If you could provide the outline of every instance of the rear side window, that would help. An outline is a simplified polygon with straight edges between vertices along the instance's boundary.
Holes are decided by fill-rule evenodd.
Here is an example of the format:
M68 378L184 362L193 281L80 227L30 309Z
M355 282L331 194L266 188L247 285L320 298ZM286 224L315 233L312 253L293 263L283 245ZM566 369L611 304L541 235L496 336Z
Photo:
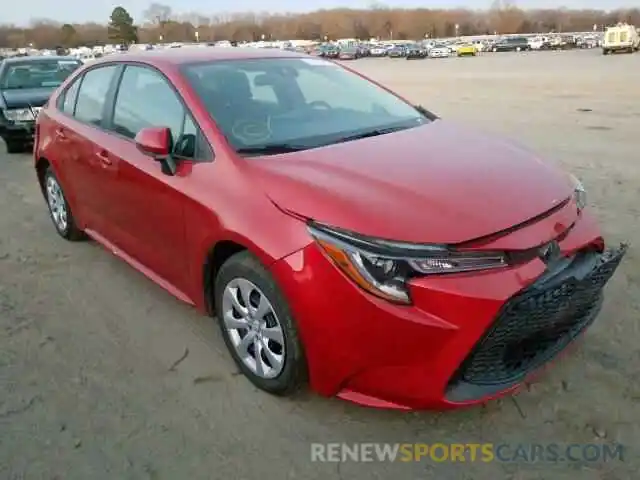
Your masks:
M80 121L96 125L100 125L102 121L103 111L109 90L114 74L117 69L116 65L94 68L85 73L78 92L75 110L75 117Z

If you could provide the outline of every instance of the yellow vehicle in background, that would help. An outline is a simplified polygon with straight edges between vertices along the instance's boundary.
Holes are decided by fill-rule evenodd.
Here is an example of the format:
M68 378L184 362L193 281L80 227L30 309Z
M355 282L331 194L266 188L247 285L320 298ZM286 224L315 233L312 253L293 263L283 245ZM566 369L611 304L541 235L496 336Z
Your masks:
M616 52L625 52L632 53L640 50L640 35L636 27L625 23L620 23L615 26L607 28L605 33L602 47L604 56L605 55Z
M476 56L478 52L478 48L474 45L470 43L466 43L458 46L457 47L457 53L456 51L458 57L467 56Z

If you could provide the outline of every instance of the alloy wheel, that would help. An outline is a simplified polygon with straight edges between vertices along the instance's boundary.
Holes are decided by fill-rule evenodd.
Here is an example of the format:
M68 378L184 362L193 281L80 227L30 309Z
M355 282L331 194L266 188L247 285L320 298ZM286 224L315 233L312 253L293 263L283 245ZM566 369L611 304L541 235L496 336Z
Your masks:
M257 376L266 379L276 378L281 372L284 366L286 357L284 333L282 327L271 303L264 293L253 283L243 278L235 278L228 283L224 289L222 301L222 321L237 355L248 369Z
M67 205L61 188L57 180L52 176L48 176L46 182L46 196L51 216L55 225L60 232L65 232L68 227L68 218Z

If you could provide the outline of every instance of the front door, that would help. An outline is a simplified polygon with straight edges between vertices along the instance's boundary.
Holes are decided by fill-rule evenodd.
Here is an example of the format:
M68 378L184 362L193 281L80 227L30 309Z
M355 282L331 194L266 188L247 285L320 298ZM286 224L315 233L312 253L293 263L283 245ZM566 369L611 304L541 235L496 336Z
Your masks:
M116 173L112 177L105 171L102 180L109 183L109 207L104 210L109 216L108 221L116 233L118 242L128 255L179 290L184 290L188 276L188 266L185 252L186 240L184 209L188 199L184 194L191 179L189 168L182 168L179 175L171 176L162 173L160 163L139 151L134 140L136 134L143 128L154 126L170 127L176 144L183 132L194 128L193 123L177 94L161 74L153 68L129 65L125 67L115 99L112 118L108 119L111 140L102 145L102 155L108 158ZM183 167L190 162L182 161Z

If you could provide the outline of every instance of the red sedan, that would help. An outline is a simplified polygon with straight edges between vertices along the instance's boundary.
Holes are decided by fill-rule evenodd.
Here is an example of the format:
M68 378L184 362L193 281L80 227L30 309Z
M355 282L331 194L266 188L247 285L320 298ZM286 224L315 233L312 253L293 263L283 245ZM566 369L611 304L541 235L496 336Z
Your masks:
M57 232L68 240L92 238L177 297L218 319L224 339L238 367L257 387L275 394L289 394L308 381L315 391L368 405L395 408L445 408L479 403L512 390L561 351L593 322L602 304L602 290L621 261L627 247L607 248L592 216L585 208L585 190L577 180L508 142L469 131L410 103L378 84L330 61L284 51L210 48L131 53L104 58L76 71L54 94L38 118L34 152L36 173Z

